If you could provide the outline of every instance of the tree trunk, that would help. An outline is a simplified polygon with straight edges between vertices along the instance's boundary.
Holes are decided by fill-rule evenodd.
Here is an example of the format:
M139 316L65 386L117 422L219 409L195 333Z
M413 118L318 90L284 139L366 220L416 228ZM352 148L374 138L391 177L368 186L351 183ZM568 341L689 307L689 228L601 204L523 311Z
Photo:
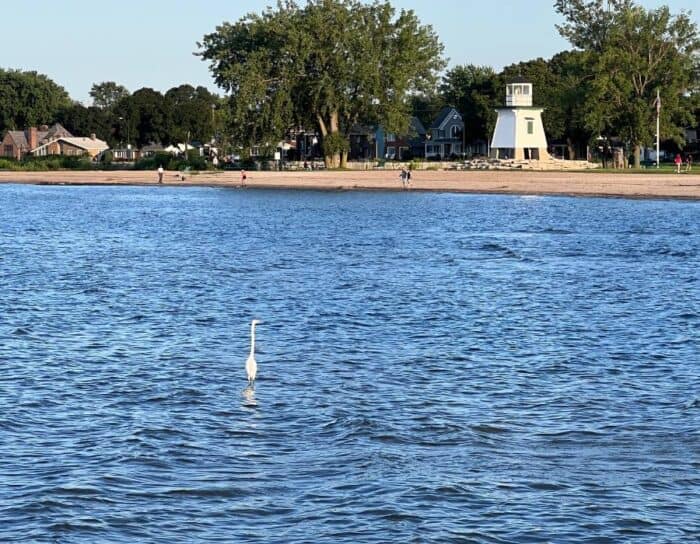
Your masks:
M321 115L317 115L317 119L321 136L321 149L325 148L323 144L325 139L328 135L328 130L327 125L325 121ZM324 153L324 164L326 168L331 168L331 158Z
M339 133L339 116L337 111L331 112L330 123L330 132L335 136ZM332 168L339 168L341 163L341 157L339 152L335 151L332 156Z
M641 166L641 148L639 144L635 144L633 148L634 152L634 168L639 169Z
M567 138L567 146L568 160L575 160L576 156L576 152L574 147L571 138Z
M332 112L327 124L321 115L317 115L317 119L322 137L324 140L328 137L337 135L339 130L338 113L336 112ZM339 152L327 153L324 145L324 163L327 168L338 168L341 163L341 156Z
M340 155L340 168L342 169L346 169L347 167L348 153L347 151L343 151Z

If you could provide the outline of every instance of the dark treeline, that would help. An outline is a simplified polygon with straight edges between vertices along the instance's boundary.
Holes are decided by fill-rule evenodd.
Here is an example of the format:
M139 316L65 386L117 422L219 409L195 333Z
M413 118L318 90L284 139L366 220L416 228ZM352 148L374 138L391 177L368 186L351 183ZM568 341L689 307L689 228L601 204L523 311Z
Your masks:
M38 73L0 69L0 134L7 130L18 129L59 122L74 134L83 136L94 134L112 147L130 144L140 147L152 143L168 144L189 141L209 142L215 133L217 124L223 115L220 98L203 87L195 87L185 84L172 88L164 94L149 88L143 88L131 93L124 87L113 82L104 82L93 85L90 94L94 105L88 106L71 100L67 92L47 77Z

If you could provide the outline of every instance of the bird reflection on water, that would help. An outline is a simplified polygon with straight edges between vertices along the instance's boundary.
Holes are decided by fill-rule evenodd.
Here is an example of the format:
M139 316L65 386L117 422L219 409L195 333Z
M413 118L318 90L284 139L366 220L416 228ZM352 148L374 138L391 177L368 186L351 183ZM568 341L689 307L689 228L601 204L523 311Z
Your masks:
M250 408L254 408L258 406L258 402L255 396L255 390L254 386L250 385L242 391L242 396L244 399L242 405L244 407Z

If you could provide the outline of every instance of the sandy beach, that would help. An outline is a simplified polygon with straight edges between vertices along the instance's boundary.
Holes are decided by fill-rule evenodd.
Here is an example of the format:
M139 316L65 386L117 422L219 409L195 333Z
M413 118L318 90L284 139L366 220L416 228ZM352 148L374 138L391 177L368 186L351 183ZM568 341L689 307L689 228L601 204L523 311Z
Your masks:
M654 174L575 172L497 171L418 171L413 173L410 189L420 191L538 195L563 195L654 198L700 199L700 174ZM318 190L402 190L398 171L376 170L375 171L249 172L246 184L248 188L274 188ZM0 183L63 185L157 185L157 173L148 171L89 171L16 172L2 171L0 175ZM164 184L170 186L240 187L241 183L240 173L236 171L191 173L183 181L177 172L165 172Z

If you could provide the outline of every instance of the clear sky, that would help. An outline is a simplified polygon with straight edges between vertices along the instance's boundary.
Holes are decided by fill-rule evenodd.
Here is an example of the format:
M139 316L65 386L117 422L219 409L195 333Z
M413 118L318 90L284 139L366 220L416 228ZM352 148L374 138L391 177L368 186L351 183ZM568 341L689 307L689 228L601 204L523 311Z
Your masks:
M132 91L142 87L150 87L164 91L183 82L215 89L206 64L193 55L198 41L223 21L235 21L248 12L262 10L275 0L206 0L200 1L128 0L106 3L83 0L36 0L32 2L12 2L3 8L0 23L1 32L0 67L33 70L46 74L66 89L74 99L88 102L92 83L104 81L116 81ZM549 57L569 46L559 35L554 26L560 19L552 8L553 0L392 0L394 7L413 9L424 24L432 24L443 44L451 65L471 63L491 66L497 69L514 62L539 57ZM641 4L652 8L666 3L675 12L693 7L697 0L672 0L657 2L642 0ZM692 16L698 21L698 12Z

